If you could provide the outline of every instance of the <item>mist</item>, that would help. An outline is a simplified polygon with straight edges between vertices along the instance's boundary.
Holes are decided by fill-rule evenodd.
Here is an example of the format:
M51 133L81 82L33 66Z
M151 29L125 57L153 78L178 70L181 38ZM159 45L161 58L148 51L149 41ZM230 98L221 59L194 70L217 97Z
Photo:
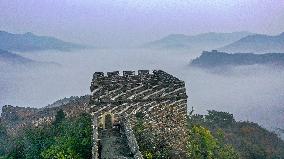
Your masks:
M278 34L283 31L284 25L284 4L282 0L275 0L271 1L263 0L252 0L248 1L240 0L213 0L192 1L178 0L174 1L170 0L119 0L115 1L111 0L86 0L82 1L76 0L63 0L59 1L49 0L43 0L39 1L33 0L27 0L23 1L19 0L0 0L0 6L1 8L0 29L16 33L20 33L31 32L42 35L54 36L66 41L87 44L92 44L96 47L130 47L135 46L173 34L177 33L191 35L208 32L222 32L247 31L257 33L273 34Z
M205 114L207 110L216 110L229 112L234 114L235 118L239 120L256 122L272 131L276 128L284 128L283 120L284 106L283 98L284 96L284 70L263 66L256 65L250 66L241 66L232 68L217 70L205 70L189 66L190 60L196 57L199 53L183 51L158 51L138 49L111 50L110 48L104 50L87 50L72 52L63 52L51 51L28 53L17 53L23 56L39 61L50 61L58 63L62 67L50 67L10 68L0 68L0 106L7 105L31 107L43 107L57 100L65 97L86 95L90 93L89 87L92 78L92 74L96 71L116 71L146 69L152 70L157 69L161 69L185 81L187 90L188 100L188 109L194 108L195 113Z

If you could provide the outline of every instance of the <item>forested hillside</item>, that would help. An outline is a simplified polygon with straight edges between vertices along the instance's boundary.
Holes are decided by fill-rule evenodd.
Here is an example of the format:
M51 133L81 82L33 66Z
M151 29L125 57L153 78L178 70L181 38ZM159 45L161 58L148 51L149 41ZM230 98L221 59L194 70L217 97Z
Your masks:
M187 150L186 158L205 159L269 159L280 159L284 157L284 142L275 134L266 130L257 124L249 122L237 121L234 119L233 115L226 112L220 112L212 110L205 115L194 114L190 114L188 118L188 127ZM36 159L63 158L87 159L91 158L92 137L91 116L84 113L77 117L66 118L62 110L58 110L55 120L51 125L46 125L38 127L27 127L21 131L15 136L8 136L4 125L0 125L0 158L15 159L38 158ZM143 116L137 113L137 122L133 129L142 154L146 159L163 158L185 158L185 156L176 156L173 148L168 145L160 138L149 129L147 125L143 124Z
M52 159L50 158L59 159L91 159L92 135L91 118L89 114L82 114L78 117L72 118L73 119L66 118L62 110L59 110L57 114L54 122L50 125L46 125L39 127L27 127L16 136L7 136L7 134L4 127L1 127L0 136L0 158L11 159Z
M279 159L284 157L284 142L274 133L268 131L257 124L245 121L235 121L233 115L225 112L220 112L212 110L213 111L208 111L208 115L203 115L195 114L190 116L188 120L190 130L194 128L194 129L199 128L210 130L212 135L216 138L218 142L225 144L230 145L234 148L242 159ZM209 148L206 146L205 150ZM197 143L202 144L203 143Z

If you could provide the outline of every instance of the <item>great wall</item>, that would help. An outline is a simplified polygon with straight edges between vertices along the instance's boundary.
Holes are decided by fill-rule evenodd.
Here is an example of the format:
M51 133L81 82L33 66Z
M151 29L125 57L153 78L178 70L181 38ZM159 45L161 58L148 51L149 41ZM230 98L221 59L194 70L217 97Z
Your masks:
M187 96L184 82L173 76L161 70L155 70L151 72L147 70L139 70L137 74L133 71L123 71L121 76L118 71L108 72L105 76L103 72L95 72L90 87L92 94L76 98L60 106L36 109L37 108L27 108L8 106L4 106L2 111L1 122L7 125L8 129L11 134L15 134L21 128L30 125L38 126L42 124L51 123L54 119L56 113L59 109L63 110L67 117L72 117L84 112L89 113L93 116L93 147L92 149L93 159L106 159L117 158L142 159L143 157L140 152L138 145L132 130L133 127L137 121L136 114L138 113L142 114L144 124L152 130L158 136L165 138L168 144L176 150L176 153L184 153L187 135L186 123L187 109Z

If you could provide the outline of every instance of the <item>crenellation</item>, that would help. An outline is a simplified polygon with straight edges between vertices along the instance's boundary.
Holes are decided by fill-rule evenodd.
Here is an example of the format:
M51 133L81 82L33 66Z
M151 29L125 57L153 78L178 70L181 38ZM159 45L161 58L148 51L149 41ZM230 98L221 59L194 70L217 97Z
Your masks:
M138 70L138 75L141 76L145 76L149 75L149 70Z
M93 75L93 80L103 77L104 77L104 73L102 72L95 72Z
M107 76L110 78L113 78L119 76L119 71L114 71L112 72L107 72Z
M126 77L135 76L135 71L123 71L123 77Z
M107 72L107 76L105 76L103 72L96 72L94 73L92 82L95 81L98 83L106 85L108 84L115 83L120 83L120 84L124 83L128 84L131 83L131 84L135 83L148 82L154 82L155 84L155 81L167 83L178 83L182 82L177 78L161 70L153 70L150 74L150 71L148 70L138 70L138 74L135 73L135 71L123 71L121 76L119 71Z

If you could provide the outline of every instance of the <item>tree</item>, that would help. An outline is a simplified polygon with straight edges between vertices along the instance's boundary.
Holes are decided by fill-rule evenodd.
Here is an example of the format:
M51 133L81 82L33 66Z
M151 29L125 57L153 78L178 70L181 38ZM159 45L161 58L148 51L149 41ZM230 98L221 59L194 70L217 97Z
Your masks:
M6 148L7 144L8 140L7 142L8 137L6 129L1 122L0 120L0 157L4 155L6 152L7 146Z
M52 134L48 126L44 127L34 128L28 128L26 129L22 138L22 141L24 145L24 150L25 158L34 159L40 159L42 158L40 154L41 152L42 151L48 148L54 141L53 137L51 137Z
M233 147L229 145L225 145L225 146L220 148L218 156L219 156L218 159L238 159L240 158L239 155Z
M57 110L57 114L55 115L55 119L53 123L53 125L56 125L60 123L65 119L65 115L63 110L61 108L58 112Z
M202 116L204 115L190 115L188 119L189 138L187 146L188 152L188 157L196 159L238 159L239 156L236 150L230 145L225 144L224 139L224 132L219 128L214 125L225 125L229 126L231 124L235 122L233 116L229 113L213 111L209 111L208 115ZM214 127L214 134L212 134L210 130L206 126Z
M233 118L233 114L230 114L226 112L220 112L213 110L209 110L208 113L208 115L205 115L205 122L208 124L214 123L214 125L217 125L218 123L218 127L226 127L232 125L235 121L234 116Z
M188 152L188 156L189 158L202 159L210 159L214 158L214 152L217 147L217 143L213 136L211 134L209 130L201 126L193 126L191 130L190 131L188 145L187 144Z
M91 116L88 114L82 114L75 120L68 120L61 122L59 126L60 128L60 133L59 135L55 137L55 143L51 145L48 149L44 150L41 154L42 157L47 159L51 158L60 159L86 159L91 158L92 138Z
M91 128L92 121L91 115L87 114L82 114L78 117L70 119L65 119L63 111L59 111L56 116L56 119L53 125L47 125L40 127L32 127L25 129L23 134L17 137L13 142L13 146L11 150L8 154L8 159L42 159L46 158L51 159L87 159L91 158L92 142L92 126Z
M76 152L76 145L79 144L75 142L77 142L75 138L64 136L62 136L57 138L55 144L51 145L50 147L42 152L41 155L44 159L80 159L84 159L80 157L79 153Z

